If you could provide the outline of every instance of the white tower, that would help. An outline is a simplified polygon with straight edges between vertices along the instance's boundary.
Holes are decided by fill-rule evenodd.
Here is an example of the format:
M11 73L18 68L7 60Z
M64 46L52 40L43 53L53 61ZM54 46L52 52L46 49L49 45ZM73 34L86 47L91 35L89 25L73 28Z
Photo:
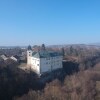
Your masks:
M31 60L32 54L32 50L31 46L28 46L27 55L27 65L31 66Z

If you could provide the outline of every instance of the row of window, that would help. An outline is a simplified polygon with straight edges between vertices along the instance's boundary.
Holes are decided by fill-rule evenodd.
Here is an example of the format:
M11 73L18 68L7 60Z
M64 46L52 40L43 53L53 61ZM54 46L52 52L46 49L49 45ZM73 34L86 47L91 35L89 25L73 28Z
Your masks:
M51 64L56 64L54 65L58 64L62 64L59 62L55 62L49 63L51 62L47 62L43 64L48 64L46 65Z
M62 57L55 58L56 57L51 57L53 58L46 58L44 59L49 60L53 59L58 60L58 59L59 58L60 61L61 59L60 58ZM38 60L33 58L33 60L40 61Z
M33 66L37 66L34 64L33 62ZM39 64L36 65L39 66Z
M61 65L61 63L55 63L52 65ZM48 65L51 64L47 62L44 64ZM37 64L38 67L40 64ZM33 65L35 66L34 63Z
M46 62L47 63L58 63L62 61L60 60L55 60L57 61Z
M62 57L53 57L51 58L46 58L46 60L54 59L58 59Z

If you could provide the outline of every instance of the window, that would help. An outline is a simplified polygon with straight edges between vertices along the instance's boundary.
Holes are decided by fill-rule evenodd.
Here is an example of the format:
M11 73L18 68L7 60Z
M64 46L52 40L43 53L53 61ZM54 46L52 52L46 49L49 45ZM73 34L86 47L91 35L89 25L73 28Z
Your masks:
M46 58L46 60L50 60L50 58Z
M39 64L36 65L39 66Z

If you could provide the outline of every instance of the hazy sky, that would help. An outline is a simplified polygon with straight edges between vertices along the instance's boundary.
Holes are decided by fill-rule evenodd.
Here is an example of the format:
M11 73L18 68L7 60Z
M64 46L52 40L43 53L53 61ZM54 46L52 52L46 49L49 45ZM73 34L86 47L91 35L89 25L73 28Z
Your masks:
M79 43L95 43L100 42L100 0L0 0L0 45L26 45L30 44L32 45L36 44L40 44L44 43L48 45L53 44L67 44L74 43L72 44Z

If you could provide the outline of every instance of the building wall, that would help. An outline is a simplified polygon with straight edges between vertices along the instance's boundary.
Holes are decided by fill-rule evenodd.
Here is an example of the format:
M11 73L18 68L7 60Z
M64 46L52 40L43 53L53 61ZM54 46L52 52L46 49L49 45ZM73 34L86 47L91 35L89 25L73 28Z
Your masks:
M49 58L50 59L46 58L41 58L40 61L40 72L42 73L46 72L51 71L51 59Z
M59 57L55 57L45 58L41 58L40 63L40 69L41 73L48 72L46 71L50 71L60 68L62 68L62 56L57 56Z
M52 61L51 66L52 64L52 70L60 68L62 68L62 58L64 57L60 56L56 56L58 57L53 57L51 63Z
M31 58L31 68L38 74L40 74L40 59L32 57Z

